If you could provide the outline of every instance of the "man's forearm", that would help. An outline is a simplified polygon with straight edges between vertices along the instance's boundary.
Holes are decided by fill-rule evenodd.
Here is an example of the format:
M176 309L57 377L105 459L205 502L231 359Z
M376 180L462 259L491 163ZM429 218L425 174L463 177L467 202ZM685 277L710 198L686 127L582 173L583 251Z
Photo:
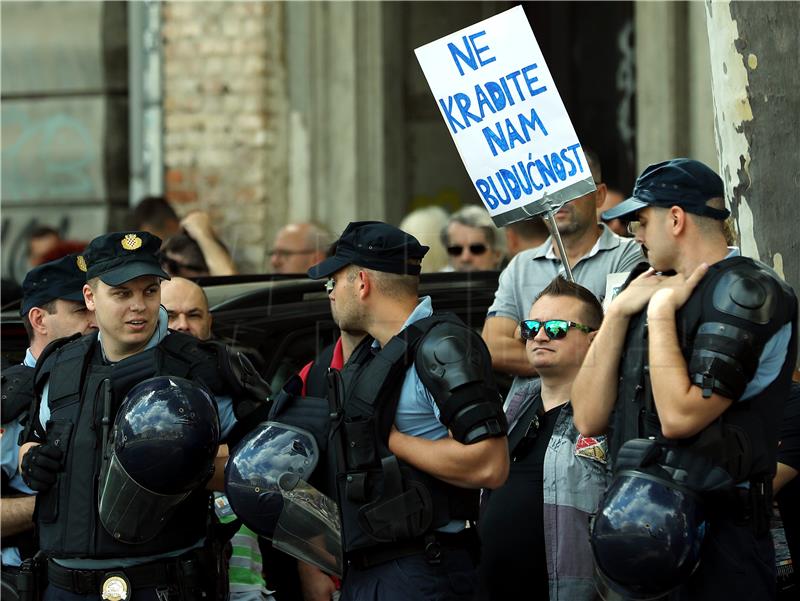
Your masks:
M4 497L0 503L2 518L0 524L3 536L8 536L17 534L32 529L34 525L33 520L33 515L36 497L32 495L27 495L16 497Z
M482 337L486 343L492 358L492 366L495 370L517 376L528 377L537 375L536 370L530 365L525 348L525 343L520 339L517 324L510 318L499 316L487 318L482 333Z
M629 321L628 317L610 309L600 329L592 342L582 365L573 383L571 395L575 427L585 436L604 434L607 429L609 418L617 398L618 386L618 373Z
M505 482L508 474L508 449L506 437L489 438L470 445L464 445L449 437L436 440L431 440L406 434L393 429L389 439L390 450L400 459L422 471L448 483L464 488L497 488Z
M238 273L234 264L229 254L213 235L207 234L208 235L198 236L196 241L202 252L210 274L214 276L236 275Z

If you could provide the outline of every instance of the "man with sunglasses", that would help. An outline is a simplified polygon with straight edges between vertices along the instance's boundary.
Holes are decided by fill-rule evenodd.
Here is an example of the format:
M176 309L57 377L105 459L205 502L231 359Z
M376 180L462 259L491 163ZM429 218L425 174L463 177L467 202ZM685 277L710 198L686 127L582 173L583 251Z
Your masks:
M639 221L636 237L653 267L632 280L613 301L571 391L576 425L585 436L609 433L616 483L632 477L670 488L670 499L693 499L691 507L664 509L676 512L678 520L688 520L699 500L707 518L698 535L703 545L685 570L679 545L697 545L695 531L684 525L670 534L674 546L667 552L642 553L635 570L629 570L643 539L631 539L624 558L595 546L596 557L603 559L605 581L625 594L633 586L642 594L671 594L680 599L769 599L775 596L774 552L768 528L772 505L771 489L783 403L788 396L797 347L797 300L791 288L771 269L728 248L725 237L724 184L717 174L699 161L680 158L648 166L638 178L632 197L602 216ZM640 574L683 572L667 585L678 590L646 590L652 579L636 580ZM636 503L622 495L634 485L613 485L604 505ZM603 537L619 549L627 543L605 520ZM647 531L651 522L632 520L628 531Z
M501 273L494 301L488 311L482 335L491 351L494 369L516 376L511 391L524 384L523 378L536 376L536 370L530 364L519 335L518 324L526 315L534 299L557 275L564 275L563 266L558 255L557 246L549 236L541 246L518 253ZM641 252L633 240L620 238L603 224L597 224L596 207L604 202L606 187L602 182L599 159L593 151L583 148L597 188L594 192L587 194L564 205L555 215L557 228L563 240L575 281L588 289L602 302L606 292L607 279L610 274L628 272L642 260Z
M540 293L530 309L529 318L519 324L529 362L540 375L540 379L530 380L510 397L507 412L509 424L509 450L512 460L508 482L489 494L479 524L482 543L480 574L487 597L492 600L521 599L567 599L574 601L595 599L592 556L588 541L588 519L596 510L606 484L607 445L604 437L587 438L579 434L572 421L572 408L569 401L572 384L604 315L600 303L588 289L557 277Z
M329 292L334 318L343 330L367 332L373 343L359 345L341 373L332 370L335 416L339 416L328 445L335 455L336 489L342 516L343 545L348 566L343 579L342 601L383 600L472 599L477 581L474 564L475 532L464 521L477 518L479 487L495 488L505 481L508 465L504 415L493 380L488 352L479 337L454 316L434 315L429 297L418 298L419 274L427 248L405 232L382 222L351 222L337 242L336 254L308 270L313 279L331 278Z
M450 268L454 271L482 271L499 269L504 259L504 239L488 214L482 207L473 205L464 207L450 216L447 223L441 232L441 240L448 253L450 264Z

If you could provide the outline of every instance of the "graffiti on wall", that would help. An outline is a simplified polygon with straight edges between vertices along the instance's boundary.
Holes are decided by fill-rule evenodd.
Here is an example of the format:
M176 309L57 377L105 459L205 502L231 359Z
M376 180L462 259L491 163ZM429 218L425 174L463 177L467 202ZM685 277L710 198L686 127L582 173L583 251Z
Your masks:
M35 116L23 107L2 107L2 197L4 202L52 199L57 200L94 197L96 194L92 171L96 166L96 143L86 124L74 116L61 112Z

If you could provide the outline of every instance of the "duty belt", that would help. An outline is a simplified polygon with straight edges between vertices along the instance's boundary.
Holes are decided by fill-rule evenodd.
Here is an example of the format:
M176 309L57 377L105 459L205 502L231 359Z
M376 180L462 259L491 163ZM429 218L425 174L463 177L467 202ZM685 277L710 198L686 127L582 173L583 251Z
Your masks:
M94 570L88 569L77 569L67 568L49 560L47 566L47 576L50 583L59 588L78 594L85 595L89 594L96 595L100 593L109 580L115 577L123 577L132 589L162 587L177 583L181 569L180 564L195 560L176 558L157 562L117 569L111 568Z
M347 556L348 564L359 569L366 569L392 560L415 555L423 555L428 563L435 565L440 563L444 551L448 549L462 549L469 553L473 561L477 565L479 557L479 542L475 528L468 528L457 533L436 532L411 540L388 543L351 552Z

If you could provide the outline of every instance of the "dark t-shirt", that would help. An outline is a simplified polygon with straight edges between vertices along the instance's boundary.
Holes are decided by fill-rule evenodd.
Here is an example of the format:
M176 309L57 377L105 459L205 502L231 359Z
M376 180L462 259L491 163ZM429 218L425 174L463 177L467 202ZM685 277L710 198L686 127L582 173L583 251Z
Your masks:
M561 406L539 416L539 426L536 438L527 454L511 464L508 480L502 487L492 492L487 503L479 524L482 546L479 573L488 599L500 601L523 599L530 601L545 600L549 599L543 523L543 466L545 455ZM528 428L528 424L520 424L516 427Z

